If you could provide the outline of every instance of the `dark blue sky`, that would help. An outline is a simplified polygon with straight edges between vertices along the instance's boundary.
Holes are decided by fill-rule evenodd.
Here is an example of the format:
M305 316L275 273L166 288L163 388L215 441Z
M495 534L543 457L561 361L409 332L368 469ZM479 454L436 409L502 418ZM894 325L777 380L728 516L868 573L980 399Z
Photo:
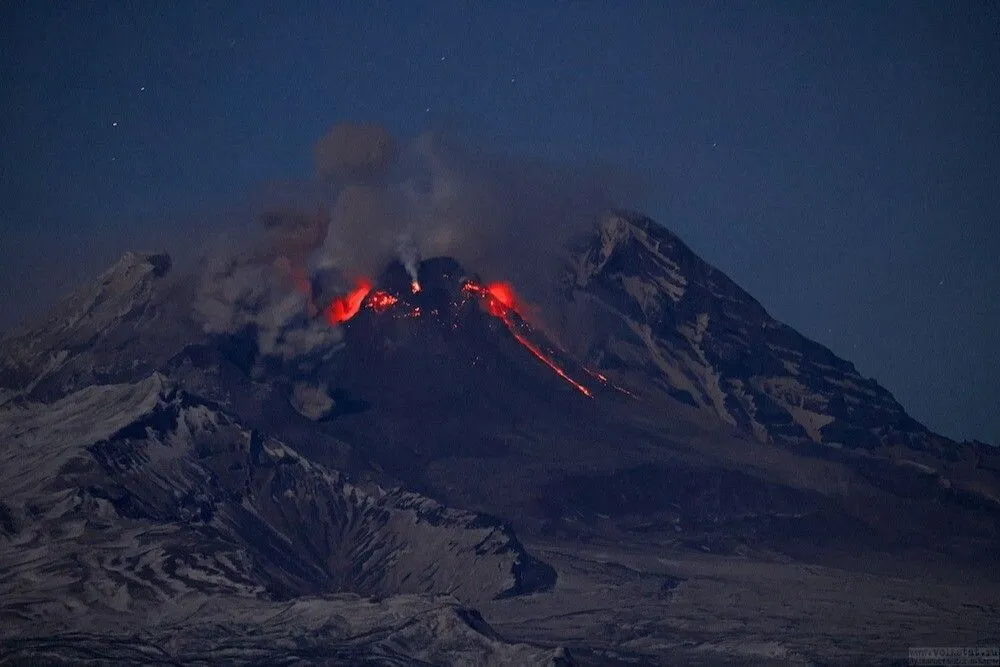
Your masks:
M2 1L0 239L0 327L8 326L92 273L127 247L192 237L190 217L239 200L261 182L310 177L313 144L333 122L348 119L380 121L402 138L442 124L505 151L575 163L612 163L634 171L647 186L635 206L663 223L756 296L774 315L826 345L887 386L913 415L948 435L1000 441L1000 193L1000 7L994 3L662 3L658 2L208 3L43 3Z

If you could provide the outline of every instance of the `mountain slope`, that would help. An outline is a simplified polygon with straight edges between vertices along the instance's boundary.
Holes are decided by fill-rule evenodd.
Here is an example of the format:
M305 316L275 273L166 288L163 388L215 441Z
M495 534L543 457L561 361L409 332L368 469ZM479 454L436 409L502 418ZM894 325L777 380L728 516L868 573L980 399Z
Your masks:
M591 243L575 258L567 274L570 296L599 323L594 331L566 331L578 353L607 367L649 380L662 391L678 399L712 411L722 420L769 442L799 442L806 440L832 445L873 449L883 445L899 444L918 449L939 448L944 442L907 414L888 391L825 348L771 317L757 301L722 273L699 258L680 239L648 218L619 212L605 217Z
M678 585L702 618L718 615L718 582L766 563L773 580L814 581L821 566L823 585L878 567L899 576L963 566L989 580L1000 543L1000 458L992 447L948 441L911 419L888 392L827 349L771 318L759 303L661 227L641 216L608 215L562 269L561 299L536 313L450 258L431 258L414 265L420 287L398 261L342 303L336 328L317 300L336 280L299 275L276 259L274 266L232 262L205 276L173 276L164 256L131 254L33 325L4 340L0 349L0 612L6 629L0 652L26 659L142 660L159 651L174 662L337 660L398 664L455 660L525 664L569 660L564 655L504 641L465 604L493 611L520 637L551 646L580 641L592 655L659 662L680 646L673 633L692 629L673 603ZM759 623L763 655L813 657L803 639L790 654L768 648L786 630L784 606ZM689 563L690 586L661 573L669 560ZM657 626L630 611L641 598L651 614L683 617ZM207 282L211 322L191 313ZM957 606L946 616L963 638L971 632ZM559 572L534 558L524 544L558 558ZM732 634L724 645L738 654L742 638Z
M188 596L139 611L138 616L120 616L109 631L107 617L82 619L71 629L56 629L44 634L37 626L16 637L0 638L0 655L6 664L62 664L285 665L336 664L397 666L454 664L566 666L573 663L566 652L504 641L475 611L447 597L396 596L382 600L336 595L277 602L220 596L209 598Z
M351 591L363 594L447 593L472 602L526 590L526 577L544 581L550 571L529 556L504 524L473 513L448 509L415 493L354 485L342 475L310 462L279 442L247 430L225 413L179 390L159 374L137 384L91 387L48 405L19 404L0 407L0 508L3 512L2 589L6 607L28 606L46 590L79 607L97 604L118 611L192 592L278 598L314 593Z
M75 291L42 317L25 325L5 336L0 347L0 401L22 393L38 400L51 400L95 383L136 381L146 377L188 341L200 333L191 322L189 286L183 281L174 281L171 274L172 260L167 254L129 252L93 282Z

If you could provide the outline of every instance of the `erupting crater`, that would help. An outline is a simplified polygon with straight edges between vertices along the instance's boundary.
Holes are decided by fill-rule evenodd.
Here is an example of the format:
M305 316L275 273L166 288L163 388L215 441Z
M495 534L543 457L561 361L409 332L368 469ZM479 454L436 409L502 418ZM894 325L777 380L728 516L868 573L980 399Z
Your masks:
M420 263L417 278L413 278L398 261L391 264L377 281L358 279L355 289L334 300L325 310L327 320L333 325L345 325L352 330L361 313L370 313L374 318L413 319L432 319L438 326L459 330L472 312L483 312L500 322L513 339L539 362L585 397L594 398L593 390L573 376L578 370L580 377L588 374L602 384L608 384L602 376L592 373L562 352L523 318L521 304L512 285L507 282L482 283L478 277L468 275L458 263L449 258L433 258Z

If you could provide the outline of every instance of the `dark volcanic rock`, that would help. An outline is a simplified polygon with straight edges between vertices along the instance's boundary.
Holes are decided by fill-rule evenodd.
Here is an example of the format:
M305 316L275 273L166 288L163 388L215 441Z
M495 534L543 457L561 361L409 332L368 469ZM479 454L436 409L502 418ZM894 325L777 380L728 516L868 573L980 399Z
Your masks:
M156 610L142 609L135 617L114 619L120 624L109 630L100 624L108 620L100 617L82 620L83 629L47 631L37 626L15 636L0 636L0 656L6 664L26 665L133 664L207 665L336 665L397 666L446 664L568 666L574 664L565 651L511 643L499 636L476 612L447 597L397 596L382 600L340 595L307 598L281 603L220 596L198 603L189 599L172 600ZM142 633L131 631L131 624L141 618Z
M504 523L475 513L450 509L416 493L355 485L343 475L311 462L280 442L247 429L213 405L182 392L160 375L155 375L138 384L92 387L50 404L0 408L0 436L4 443L0 480L8 532L19 545L40 540L49 544L46 558L39 560L10 543L0 554L5 573L3 596L8 602L39 592L38 581L47 580L86 599L99 593L90 587L108 585L93 573L106 570L117 572L116 597L107 602L120 609L190 591L267 595L275 598L345 591L382 596L400 593L447 593L471 602L550 586L555 577L550 568L530 557ZM131 551L136 539L144 543L143 556Z
M566 637L588 658L662 663L673 641L698 654L716 627L733 630L727 654L801 657L772 642L744 653L751 612L695 630L690 619L714 616L730 604L728 567L755 577L755 565L766 562L776 582L790 561L895 567L916 552L916 572L930 561L992 569L1000 543L1000 455L987 444L950 442L912 420L886 390L825 348L770 317L761 305L666 230L639 215L610 214L564 272L562 300L539 311L496 312L465 268L447 257L421 262L417 292L401 263L389 264L355 316L338 329L327 326L317 285L281 284L279 272L251 267L250 306L277 310L243 313L222 281L211 305L234 317L207 333L190 317L194 278L171 275L165 256L131 254L35 324L4 340L0 353L0 649L0 653L28 661L286 662L567 664L567 653L509 644L464 602L511 612L518 634L551 646ZM780 607L781 628L754 631L786 641L795 611ZM802 563L788 581L806 591L817 574ZM513 528L548 561L562 563L559 573L527 552ZM920 603L930 628L934 605ZM694 553L689 571L673 570Z
M585 332L567 325L565 334L582 357L660 386L667 394L714 412L719 418L769 442L800 442L804 440L870 449L885 445L940 450L947 442L908 416L888 391L871 379L862 377L852 364L775 319L752 297L721 272L695 255L678 237L646 217L618 212L605 218L592 241L575 260L568 276L570 298L591 313L598 326Z

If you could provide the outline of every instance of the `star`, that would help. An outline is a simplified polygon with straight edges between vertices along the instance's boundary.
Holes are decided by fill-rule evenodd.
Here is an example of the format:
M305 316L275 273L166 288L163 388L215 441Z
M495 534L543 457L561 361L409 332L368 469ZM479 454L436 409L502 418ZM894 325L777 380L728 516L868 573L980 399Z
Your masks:
M113 127L118 127L119 123L116 121L115 120L112 124Z

